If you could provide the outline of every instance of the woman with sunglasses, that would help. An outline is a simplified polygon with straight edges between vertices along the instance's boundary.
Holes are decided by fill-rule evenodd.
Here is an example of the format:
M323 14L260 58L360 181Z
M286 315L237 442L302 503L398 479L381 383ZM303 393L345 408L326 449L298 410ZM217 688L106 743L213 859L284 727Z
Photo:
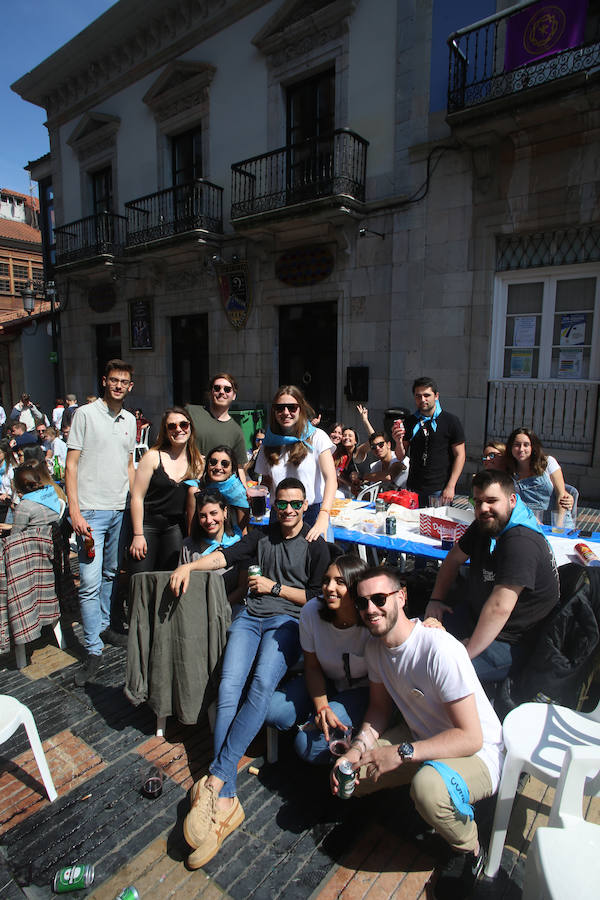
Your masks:
M194 427L190 417L186 410L180 407L173 407L166 410L162 418L156 443L142 458L137 469L131 496L131 517L133 528L133 535L130 551L129 574L160 570L165 571L175 569L182 544L185 531L185 515L188 486L185 481L190 478L199 479L203 474L204 461L196 445Z
M241 532L245 530L249 521L249 512L250 508L245 488L238 475L238 464L234 453L231 447L224 445L218 445L210 450L207 455L204 476L200 484L191 482L187 503L187 520L190 531L196 508L196 495L199 489L208 489L212 486L221 493L231 508L235 523Z
M543 511L542 516L545 524L550 524L550 510L554 509L562 513L560 525L572 527L573 522L570 511L573 505L573 498L566 490L562 470L555 457L545 454L538 436L529 428L521 427L514 430L508 438L505 454L506 469L514 478L517 493L531 510Z
M331 764L329 744L333 732L361 726L368 703L369 691L364 649L369 636L357 612L352 595L352 589L359 575L368 567L358 556L350 554L338 557L326 570L323 580L321 597L310 599L301 611L299 625L300 641L304 656L304 674L289 681L273 694L265 722L283 732L302 722L294 742L295 750L304 761L320 765Z
M310 423L314 413L301 391L293 384L279 387L273 401L270 414L270 424L255 465L255 471L263 476L264 483L270 488L272 505L274 503L277 486L285 477L296 477L304 484L308 506L303 521L311 527L305 538L310 542L322 535L326 538L329 527L329 517L337 486L337 477L332 452L336 447L325 432Z
M265 431L259 428L254 434L252 441L252 450L247 452L248 460L244 466L244 470L248 479L252 480L256 480L256 475L254 469L258 453L264 441L265 435Z
M507 467L505 458L506 454L506 445L500 441L494 440L489 440L485 445L482 458L482 462L485 469L492 469L506 471Z

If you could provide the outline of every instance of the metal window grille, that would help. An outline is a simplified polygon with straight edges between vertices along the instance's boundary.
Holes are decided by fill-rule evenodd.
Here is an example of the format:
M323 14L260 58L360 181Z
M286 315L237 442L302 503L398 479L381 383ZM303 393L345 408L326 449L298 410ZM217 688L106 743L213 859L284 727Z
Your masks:
M600 260L600 225L594 224L580 227L561 229L549 232L541 232L525 235L500 236L497 240L497 250L496 271L504 271L595 262Z

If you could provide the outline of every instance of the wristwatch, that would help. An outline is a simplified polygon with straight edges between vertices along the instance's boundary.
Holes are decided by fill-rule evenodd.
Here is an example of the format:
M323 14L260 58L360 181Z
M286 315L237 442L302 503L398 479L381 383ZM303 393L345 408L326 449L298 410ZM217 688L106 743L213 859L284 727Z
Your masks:
M273 586L270 591L271 595L275 596L279 596L281 591L282 586L281 583L276 582Z
M414 747L411 743L407 742L402 742L398 747L398 754L403 762L406 761L411 761L414 755Z

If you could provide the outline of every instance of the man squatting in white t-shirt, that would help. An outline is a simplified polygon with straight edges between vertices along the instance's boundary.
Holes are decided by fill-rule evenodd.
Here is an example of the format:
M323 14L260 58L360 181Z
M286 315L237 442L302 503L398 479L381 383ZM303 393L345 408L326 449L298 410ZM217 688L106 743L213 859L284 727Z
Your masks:
M339 792L336 771L342 758L350 760L359 778L358 795L411 782L411 797L420 815L454 850L437 880L434 897L456 899L468 895L485 862L470 804L497 792L504 755L501 725L480 683L464 646L444 630L424 627L419 619L409 620L405 613L406 587L395 570L382 567L362 572L355 589L357 609L371 636L365 651L370 681L370 700L362 727L349 749L332 770L331 782L333 794ZM396 705L407 724L384 734ZM436 767L423 763L434 760Z

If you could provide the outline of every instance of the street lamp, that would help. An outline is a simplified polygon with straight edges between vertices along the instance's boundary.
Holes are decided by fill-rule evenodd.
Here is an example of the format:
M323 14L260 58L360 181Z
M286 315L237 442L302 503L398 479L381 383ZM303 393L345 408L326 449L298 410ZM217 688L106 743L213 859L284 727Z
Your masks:
M50 361L53 365L54 369L54 377L55 397L60 396L60 375L58 363L58 343L56 313L56 307L57 293L56 286L54 281L49 281L44 284L40 285L41 289L36 292L33 281L29 281L26 286L21 292L23 307L29 317L34 312L36 295L43 294L41 299L50 302L51 314L51 328L52 350L50 356Z

